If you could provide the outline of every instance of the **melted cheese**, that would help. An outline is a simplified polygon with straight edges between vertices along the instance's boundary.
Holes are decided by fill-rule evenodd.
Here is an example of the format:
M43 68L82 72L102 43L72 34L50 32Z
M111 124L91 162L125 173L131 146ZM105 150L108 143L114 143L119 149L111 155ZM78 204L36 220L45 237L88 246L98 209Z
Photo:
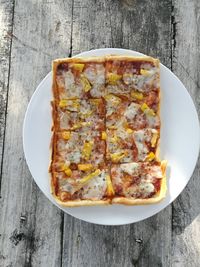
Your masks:
M140 164L133 162L135 163L132 163L122 164L120 167L122 171L128 173L129 175L133 175L133 174L137 173L137 172L139 165Z
M124 116L128 118L130 120L135 119L133 118L137 115L140 105L133 103L131 103L126 110L124 114Z
M70 153L68 153L67 157L70 162L75 163L79 163L81 158L81 154L80 151L76 150L78 151L73 151Z
M141 183L139 186L139 188L142 194L143 193L145 195L147 195L154 192L155 189L153 184L151 183L143 182L145 183Z
M89 66L85 69L84 74L87 79L88 79L92 86L91 90L90 88L90 93L92 96L93 97L100 97L105 94L104 93L105 74L105 69L103 65L104 64L100 64L92 65L91 63L91 66Z
M66 88L71 88L74 84L75 82L73 72L72 74L71 70L70 70L66 72L63 72L65 83Z
M135 141L136 146L138 150L138 159L140 160L144 160L145 157L148 152L147 146L145 144L146 139L147 139L145 135L145 131L144 130L140 130L134 133Z
M100 174L92 179L84 186L83 185L82 192L82 198L85 199L102 199L103 195L104 196L107 186L106 179L106 175L105 171L102 171L101 174Z
M164 178L163 177L163 174L160 166L151 166L149 169L149 174L155 178L160 179Z

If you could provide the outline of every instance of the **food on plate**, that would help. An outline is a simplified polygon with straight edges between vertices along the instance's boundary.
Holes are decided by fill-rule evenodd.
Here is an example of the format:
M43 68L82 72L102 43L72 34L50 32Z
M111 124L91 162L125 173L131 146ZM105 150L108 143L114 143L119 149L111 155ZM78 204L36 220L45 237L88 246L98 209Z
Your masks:
M103 57L83 58L72 58L60 59L53 61L53 87L52 116L53 120L52 155L50 167L52 193L58 203L64 206L71 206L104 205L116 203L128 205L147 204L158 202L165 197L166 187L166 161L161 161L159 157L160 129L160 79L159 60L150 57L107 56Z

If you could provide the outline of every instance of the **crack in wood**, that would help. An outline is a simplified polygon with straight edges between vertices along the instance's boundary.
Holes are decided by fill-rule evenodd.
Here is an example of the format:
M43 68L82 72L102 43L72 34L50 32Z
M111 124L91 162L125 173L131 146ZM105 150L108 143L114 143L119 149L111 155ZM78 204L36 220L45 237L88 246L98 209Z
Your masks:
M173 1L175 0L172 0L171 3L171 70L173 70L173 61L175 53L176 46L176 42L177 28L177 24L174 13L174 5Z
M71 27L71 31L70 42L70 46L69 57L72 57L73 47L73 25L74 11L74 0L72 0L72 12Z
M2 155L0 164L0 199L1 197L1 184L2 180L3 166L3 162L5 146L5 137L6 131L7 115L6 117L8 107L8 103L9 85L10 78L11 60L11 56L12 44L12 40L11 38L10 43L8 50L9 51L8 54L9 59L8 68L8 75L6 96L5 113L5 119L3 132L2 143ZM11 28L11 32L13 32L14 19L15 1L16 0L13 0L12 5L12 11Z

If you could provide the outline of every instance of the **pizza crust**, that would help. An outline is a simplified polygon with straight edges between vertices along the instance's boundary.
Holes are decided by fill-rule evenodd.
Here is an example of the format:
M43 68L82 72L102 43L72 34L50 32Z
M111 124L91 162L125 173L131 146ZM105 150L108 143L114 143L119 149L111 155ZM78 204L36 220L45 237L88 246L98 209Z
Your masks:
M167 188L166 183L166 170L167 162L162 160L161 165L163 176L159 193L155 196L151 198L147 199L137 199L122 197L114 197L113 199L109 198L101 200L83 200L79 199L66 201L61 201L58 197L55 192L55 186L53 182L53 177L52 162L54 157L56 146L55 134L53 133L52 137L51 152L51 163L49 169L50 174L51 172L51 192L54 198L58 204L64 207L72 207L89 206L106 205L113 204L136 205L143 205L156 203L161 201L165 197ZM52 67L53 77L52 92L53 90L54 99L59 99L58 90L56 80L56 74L57 66L62 63L104 63L109 60L128 61L145 61L151 63L156 67L159 68L159 60L151 57L145 56L137 57L133 56L129 56L109 55L110 56L98 57L91 57L83 58L85 57L69 58L57 59L53 61ZM55 130L56 114L56 107L54 102L52 102L52 115L54 123L52 130L53 131ZM160 147L159 140L158 142L156 152L156 158L159 159ZM160 89L159 91L159 102L157 114L160 119ZM159 81L159 89L160 87L160 79Z

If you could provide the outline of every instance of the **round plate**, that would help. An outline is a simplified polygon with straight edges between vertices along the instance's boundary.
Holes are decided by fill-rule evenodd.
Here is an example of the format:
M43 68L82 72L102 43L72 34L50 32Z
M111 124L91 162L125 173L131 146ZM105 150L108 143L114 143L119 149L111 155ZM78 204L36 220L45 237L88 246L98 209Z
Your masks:
M168 163L167 175L168 187L166 198L161 202L157 204L138 206L126 206L120 205L68 208L59 206L55 201L50 192L50 177L48 171L50 156L50 148L52 119L50 102L52 99L52 73L50 72L39 85L33 95L28 106L24 121L23 134L23 142L25 157L30 171L36 183L46 196L53 203L65 212L75 217L88 222L106 225L118 225L127 224L139 221L149 217L159 212L172 202L181 192L189 181L195 167L199 152L199 123L197 114L195 107L189 94L184 86L176 76L167 68L161 64L161 120L162 124L161 131L161 159L166 159ZM140 56L144 54L129 50L107 48L105 49L100 49L84 52L76 56L102 56L110 54Z

